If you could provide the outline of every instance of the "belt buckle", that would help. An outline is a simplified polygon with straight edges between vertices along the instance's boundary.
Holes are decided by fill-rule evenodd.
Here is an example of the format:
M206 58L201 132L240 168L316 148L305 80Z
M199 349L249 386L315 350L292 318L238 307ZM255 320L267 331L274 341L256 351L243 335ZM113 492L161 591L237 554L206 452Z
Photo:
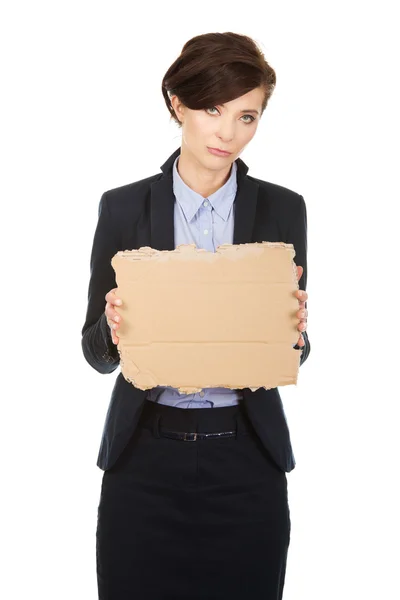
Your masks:
M196 441L197 437L197 432L188 432L190 433L184 432L184 436L183 441ZM195 436L193 437L188 437L186 436Z

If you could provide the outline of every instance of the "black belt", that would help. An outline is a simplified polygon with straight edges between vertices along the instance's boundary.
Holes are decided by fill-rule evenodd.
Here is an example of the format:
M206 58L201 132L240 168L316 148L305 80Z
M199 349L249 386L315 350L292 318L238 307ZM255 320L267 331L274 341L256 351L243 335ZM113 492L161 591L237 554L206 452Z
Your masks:
M237 433L236 430L231 431L219 432L204 433L198 432L181 432L171 431L159 429L159 433L161 437L165 437L178 440L187 441L194 441L206 439L230 438L235 437Z

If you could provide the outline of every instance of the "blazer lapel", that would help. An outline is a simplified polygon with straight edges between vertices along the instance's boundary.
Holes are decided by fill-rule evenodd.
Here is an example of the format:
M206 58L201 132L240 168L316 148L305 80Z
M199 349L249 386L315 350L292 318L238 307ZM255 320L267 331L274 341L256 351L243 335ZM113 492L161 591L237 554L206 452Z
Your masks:
M150 244L152 248L160 250L175 250L174 229L174 202L172 169L174 161L180 153L179 147L161 167L162 176L151 185L151 201L150 205L151 237ZM235 211L233 244L252 243L253 232L256 215L256 210L258 190L258 184L247 177L248 167L239 157L237 161L237 192L234 203Z

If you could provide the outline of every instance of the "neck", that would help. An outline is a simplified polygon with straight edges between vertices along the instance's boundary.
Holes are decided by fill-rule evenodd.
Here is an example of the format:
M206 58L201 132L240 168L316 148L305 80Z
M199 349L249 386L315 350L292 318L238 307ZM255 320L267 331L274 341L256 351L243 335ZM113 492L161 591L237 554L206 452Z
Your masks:
M224 185L229 178L232 165L230 164L225 168L217 171L213 171L206 168L197 161L193 155L189 153L184 146L182 146L177 165L178 172L184 183L194 191L200 194L205 198L211 195Z

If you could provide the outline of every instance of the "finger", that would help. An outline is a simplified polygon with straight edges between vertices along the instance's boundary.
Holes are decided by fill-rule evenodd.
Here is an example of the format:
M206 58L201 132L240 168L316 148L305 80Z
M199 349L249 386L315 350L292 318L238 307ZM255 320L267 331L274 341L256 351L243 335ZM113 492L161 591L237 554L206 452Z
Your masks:
M110 302L111 304L111 300L113 296L114 294L115 296L115 292L116 288L115 288L111 290L105 295L105 298L106 302Z
M303 307L300 307L299 311L297 313L297 318L304 320L304 319L307 320L308 314L308 310Z
M115 314L111 314L108 318L107 316L107 322L111 330L116 331L120 326L121 317L119 315ZM115 311L112 312L115 313Z
M298 326L297 328L298 330L303 332L304 331L307 329L307 323L305 321L301 321Z
M107 303L106 306L105 311L107 319L110 322L121 323L122 319L122 318L119 314L113 307L110 303Z
M119 325L121 318L112 306L114 306L107 300L105 310L106 320L108 325L110 329L112 341L116 346L119 342L119 338L114 331L119 327ZM106 296L109 296L109 292Z
M114 322L113 325L117 325L118 326L113 328L116 329L118 328L122 320L122 317L118 314L116 310L112 309L110 312L110 319Z
M305 346L305 342L302 334L301 334L297 343L297 345L302 347Z
M105 297L106 301L113 305L118 305L118 306L122 305L122 299L118 297L116 293L118 289L119 288L114 288L107 293Z
M296 297L302 302L303 302L307 301L308 297L308 293L303 290L296 290L295 293Z
M119 337L117 336L115 330L120 326L116 323L113 323L108 321L108 319L107 318L107 322L110 328L112 340L114 344L118 344L119 342Z

